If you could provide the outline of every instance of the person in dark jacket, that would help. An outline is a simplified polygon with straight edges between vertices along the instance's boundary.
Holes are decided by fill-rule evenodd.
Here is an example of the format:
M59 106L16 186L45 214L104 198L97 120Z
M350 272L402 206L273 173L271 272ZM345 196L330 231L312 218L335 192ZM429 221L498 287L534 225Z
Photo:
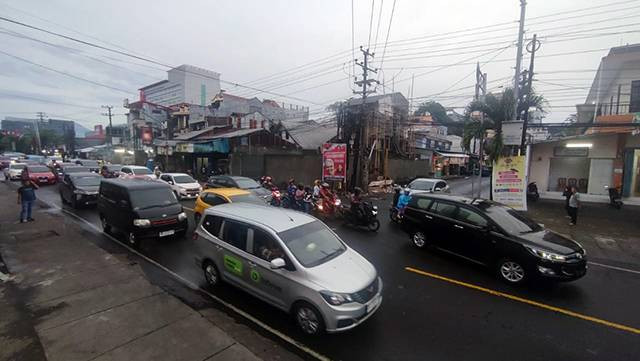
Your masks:
M562 195L565 197L565 210L567 214L566 216L567 218L571 218L571 211L569 207L569 202L572 195L571 187L567 185L565 187Z
M36 199L35 190L39 188L36 184L29 180L23 180L22 185L18 190L18 201L17 203L21 205L20 222L23 223L30 221L35 221L32 217L32 206Z

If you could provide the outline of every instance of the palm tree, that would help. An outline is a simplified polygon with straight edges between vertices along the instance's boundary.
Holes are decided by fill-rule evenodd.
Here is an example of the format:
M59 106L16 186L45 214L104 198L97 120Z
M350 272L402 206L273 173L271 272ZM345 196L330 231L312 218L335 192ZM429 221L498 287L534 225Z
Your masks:
M502 93L496 94L490 93L486 95L483 101L477 100L472 101L466 108L465 113L466 120L463 135L463 147L469 151L471 139L476 138L480 138L489 128L495 132L495 136L487 145L485 152L489 157L490 161L492 162L503 153L502 124L505 121L510 121L515 119L514 108L515 100L512 88L506 88ZM546 113L546 100L543 96L533 93L530 98L528 107L526 103L518 105L519 111L534 108L542 113ZM482 123L471 120L471 114L476 111L484 113L484 119Z

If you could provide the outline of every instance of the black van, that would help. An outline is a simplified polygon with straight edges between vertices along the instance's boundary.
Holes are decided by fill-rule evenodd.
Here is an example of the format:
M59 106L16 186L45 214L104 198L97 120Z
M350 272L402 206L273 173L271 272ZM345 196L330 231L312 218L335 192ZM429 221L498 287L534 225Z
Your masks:
M169 185L163 182L140 179L104 179L100 184L98 200L98 210L104 232L109 232L113 227L125 234L126 240L132 245L136 246L140 238L153 238L173 236L183 237L188 229L188 218Z

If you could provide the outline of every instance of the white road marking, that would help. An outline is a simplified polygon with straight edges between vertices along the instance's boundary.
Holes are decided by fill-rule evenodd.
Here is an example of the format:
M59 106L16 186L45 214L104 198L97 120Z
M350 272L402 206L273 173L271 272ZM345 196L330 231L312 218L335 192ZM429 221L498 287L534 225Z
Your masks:
M279 331L269 326L246 312L216 296L176 273L154 260L142 254L136 250L119 241L114 237L105 233L97 226L76 214L51 203L46 202L52 207L72 216L94 229L96 232L101 233L120 246L124 247L133 253L166 272L192 289L200 292L208 296L215 301L230 309L259 326L302 351L319 360L330 360L329 358L313 350L301 343Z
M593 265L606 268L612 269L620 271L632 273L636 274L640 274L640 271L626 268L609 265L598 263L589 261L586 263Z

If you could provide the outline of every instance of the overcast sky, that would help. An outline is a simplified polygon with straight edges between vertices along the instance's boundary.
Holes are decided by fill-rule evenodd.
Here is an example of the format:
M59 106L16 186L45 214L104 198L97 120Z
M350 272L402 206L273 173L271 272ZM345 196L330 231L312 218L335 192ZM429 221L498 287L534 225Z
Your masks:
M348 78L352 71L352 2L348 0L194 1L137 1L5 0L0 2L0 16L6 17L91 42L152 58L163 64L190 64L220 72L223 80L236 82L296 99L261 93L227 84L221 84L229 93L271 99L310 106L313 119L329 103L352 96L352 83ZM448 1L396 0L386 52L384 46L394 0L375 0L372 25L372 0L354 0L355 47L370 44L376 55L372 66L382 68L376 77L386 85L377 87L377 93L399 91L408 97L414 75L413 97L413 105L425 99L439 100L443 105L464 107L473 97L475 62L480 61L483 71L488 73L489 89L497 91L511 83L515 65L515 46L520 5L518 0L464 0ZM73 119L88 127L105 122L100 105L115 105L115 123L125 122L123 98L137 99L137 88L166 78L167 68L96 49L0 20L0 116L32 116L41 110L51 117ZM543 43L536 56L536 90L549 98L550 111L545 121L561 121L576 108L570 107L584 100L600 60L610 47L640 42L640 28L636 20L640 14L640 1L530 0L527 6L527 38L537 33ZM57 73L26 61L39 64L69 75ZM522 66L528 68L528 55Z

